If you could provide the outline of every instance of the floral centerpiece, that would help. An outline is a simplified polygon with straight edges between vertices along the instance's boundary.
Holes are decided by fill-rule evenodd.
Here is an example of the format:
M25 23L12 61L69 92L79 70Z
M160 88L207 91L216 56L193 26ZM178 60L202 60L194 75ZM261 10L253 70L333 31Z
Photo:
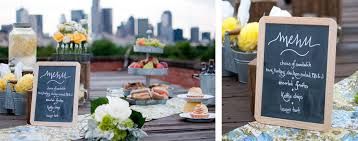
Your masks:
M144 124L145 120L142 115L142 114L136 111L130 109L128 102L118 97L107 97L105 98L99 98L91 102L91 117L88 122L88 128L85 138L88 139L104 140L123 141L136 141L145 136L148 135L141 129Z
M58 43L57 48L58 53L62 48L62 52L66 51L79 52L86 52L86 44L88 39L87 28L87 21L85 20L81 20L80 23L79 23L72 21L61 24L58 25L58 31L53 35L53 39Z

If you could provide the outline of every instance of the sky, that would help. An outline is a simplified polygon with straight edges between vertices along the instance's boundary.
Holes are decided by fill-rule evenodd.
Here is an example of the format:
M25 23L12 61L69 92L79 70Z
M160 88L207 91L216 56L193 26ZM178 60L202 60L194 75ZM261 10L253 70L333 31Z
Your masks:
M121 22L125 22L130 16L134 16L135 19L140 18L148 18L150 23L156 28L157 23L160 22L161 15L165 10L169 10L172 12L173 20L173 28L182 28L184 33L184 37L189 38L190 36L190 27L196 26L200 28L200 32L211 32L211 37L214 37L215 25L215 0L101 0L100 4L101 8L113 8L113 28L115 33L117 27ZM86 14L90 14L92 4L92 0L0 0L0 25L16 23L16 10L22 7L28 10L30 14L39 14L43 15L43 29L45 33L49 33L51 35L57 30L56 28L59 22L60 16L61 14L65 14L68 21L70 18L70 11L80 9L84 10Z

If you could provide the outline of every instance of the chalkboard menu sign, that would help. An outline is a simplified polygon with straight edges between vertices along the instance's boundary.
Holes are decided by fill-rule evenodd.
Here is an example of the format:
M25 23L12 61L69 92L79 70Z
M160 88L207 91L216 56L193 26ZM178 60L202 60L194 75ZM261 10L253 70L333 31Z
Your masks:
M31 110L31 124L35 125L56 126L72 126L76 123L77 119L78 101L79 81L80 73L80 64L76 62L38 62L35 68L34 75L35 73Z
M263 17L260 21L257 67L256 95L255 104L255 117L257 121L265 123L290 127L318 130L326 130L330 128L331 124L332 101L334 77L337 28L336 22L331 19L325 18L282 17Z

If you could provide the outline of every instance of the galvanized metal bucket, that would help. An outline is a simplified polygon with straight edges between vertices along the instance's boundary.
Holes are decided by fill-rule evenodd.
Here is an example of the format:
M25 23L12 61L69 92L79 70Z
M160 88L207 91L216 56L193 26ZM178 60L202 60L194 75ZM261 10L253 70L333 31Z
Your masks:
M236 70L238 70L238 72L239 82L243 83L247 83L248 81L248 63L254 59L256 58L256 52L245 52L235 51L236 55L237 54L236 58L234 58Z
M7 113L7 111L4 106L5 104L5 95L6 97L5 92L1 92L0 95L0 114Z
M26 113L26 107L27 99L27 95L23 94L19 94L19 93L12 92L11 88L11 84L9 81L7 84L6 90L4 103L3 108L7 111L4 113L8 113L8 111L12 111L9 113L12 113L16 115L25 115Z
M204 94L210 95L214 96L214 98L210 99L206 102L204 103L207 105L211 106L215 105L215 78L215 74L208 74L204 73L206 74L199 74L199 76L198 77L194 75L193 77L199 79L200 81L200 87L202 90Z

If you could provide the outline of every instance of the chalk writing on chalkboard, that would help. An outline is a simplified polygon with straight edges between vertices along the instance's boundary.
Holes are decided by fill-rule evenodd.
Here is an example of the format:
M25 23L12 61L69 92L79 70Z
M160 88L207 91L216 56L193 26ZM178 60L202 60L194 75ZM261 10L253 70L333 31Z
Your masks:
M266 98L271 97L272 101L267 102L264 100L262 105L263 115L280 118L319 123L322 123L324 119L324 106L315 106L312 102L317 102L317 104L324 104L325 96L325 86L326 64L328 43L328 26L313 26L299 25L277 24L267 24L266 27L265 57L264 66L263 97ZM316 90L315 94L310 94Z
M35 102L33 121L36 122L64 123L73 123L75 114L77 114L77 106L77 99L76 92L78 85L78 76L79 68L77 63L73 63L67 62L59 66L58 62L47 62L42 65L40 64L37 69L36 90L36 104Z
M329 94L333 92L334 61L335 45L335 36L334 32L335 22L329 19L309 18L300 18L264 17L260 22L260 33L259 37L256 90L257 96L255 99L255 117L257 121L298 128L315 129L321 130L329 127L331 110L332 98Z

